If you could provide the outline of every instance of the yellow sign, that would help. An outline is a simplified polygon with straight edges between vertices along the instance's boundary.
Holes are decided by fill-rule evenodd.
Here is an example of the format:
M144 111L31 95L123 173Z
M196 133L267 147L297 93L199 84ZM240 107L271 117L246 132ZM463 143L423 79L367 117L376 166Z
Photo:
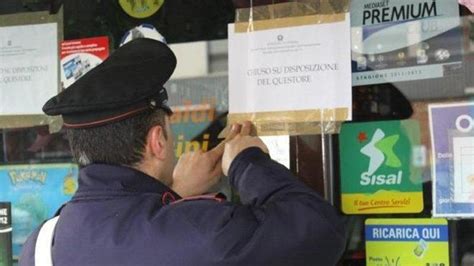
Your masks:
M346 194L342 194L343 209L344 213L351 214L360 214L383 213L417 213L422 210L423 206L422 194L419 192L403 192L395 191L381 190L372 194L356 193Z
M449 248L448 225L447 220L443 219L367 219L365 225L366 253L366 262L368 266L389 266L426 265L449 266Z
M125 12L132 17L137 18L146 18L151 16L157 12L160 9L164 2L164 0L119 0L120 5Z

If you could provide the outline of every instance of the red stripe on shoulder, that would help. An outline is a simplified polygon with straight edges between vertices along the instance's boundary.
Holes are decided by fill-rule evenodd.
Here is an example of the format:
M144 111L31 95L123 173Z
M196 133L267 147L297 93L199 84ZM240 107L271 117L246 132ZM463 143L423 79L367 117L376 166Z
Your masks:
M162 196L162 203L163 205L167 205L171 203L176 201L176 200L175 196L170 192L169 191L165 192Z
M171 203L173 205L178 203L187 201L204 200L213 200L218 202L222 202L226 200L226 196L224 194L220 193L215 193L217 194L210 194L195 196L183 198L179 200L175 201Z

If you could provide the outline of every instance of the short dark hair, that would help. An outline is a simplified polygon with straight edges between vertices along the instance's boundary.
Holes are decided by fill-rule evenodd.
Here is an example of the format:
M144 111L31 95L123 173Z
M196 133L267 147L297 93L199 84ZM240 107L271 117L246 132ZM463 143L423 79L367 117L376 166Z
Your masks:
M165 125L166 121L165 118L167 115L163 110L158 109L139 114L130 118L102 126L91 128L74 129L70 128L66 129L66 133L69 141L73 156L79 165L84 166L93 163L98 163L133 166L142 160L147 135L149 130L153 127L158 125L162 126L165 138L167 138L167 134Z

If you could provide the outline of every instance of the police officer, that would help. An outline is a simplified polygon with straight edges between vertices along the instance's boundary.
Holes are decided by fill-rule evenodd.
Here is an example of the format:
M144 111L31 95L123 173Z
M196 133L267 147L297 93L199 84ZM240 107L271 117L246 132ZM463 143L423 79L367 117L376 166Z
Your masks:
M32 234L23 247L19 265L55 266L160 265L251 265L262 266L335 265L344 250L345 240L343 224L333 207L295 177L287 169L270 158L267 148L259 138L249 136L251 123L235 124L224 142L209 152L196 152L183 155L174 168L173 137L170 126L171 110L167 104L167 94L162 85L169 79L176 65L176 58L167 45L151 39L137 39L122 46L106 60L69 87L48 101L42 109L49 115L62 115L73 154L80 166L79 187L73 198L50 220ZM222 174L227 175L233 188L239 193L242 204L231 203L219 196L201 196L217 183Z

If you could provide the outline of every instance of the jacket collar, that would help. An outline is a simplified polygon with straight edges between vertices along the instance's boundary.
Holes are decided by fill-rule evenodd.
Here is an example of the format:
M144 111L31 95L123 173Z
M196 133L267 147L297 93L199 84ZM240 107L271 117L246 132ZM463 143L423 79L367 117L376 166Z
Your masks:
M101 164L92 164L80 169L79 175L79 187L76 193L75 197L84 195L120 192L137 193L151 193L164 194L168 192L172 194L177 199L181 198L167 186L152 177L147 175L144 173L132 168L124 166Z

